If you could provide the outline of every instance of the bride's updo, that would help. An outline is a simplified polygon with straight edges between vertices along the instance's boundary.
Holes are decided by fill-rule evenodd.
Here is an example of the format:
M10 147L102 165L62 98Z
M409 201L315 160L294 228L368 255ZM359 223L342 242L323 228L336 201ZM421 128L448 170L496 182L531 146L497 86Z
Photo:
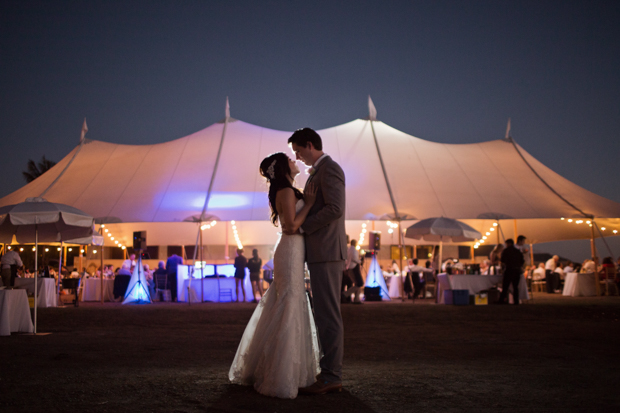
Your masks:
M259 169L261 175L266 178L269 185L269 190L268 194L269 204L272 212L271 219L274 225L277 225L278 217L278 212L276 208L276 195L279 190L286 188L292 188L297 198L302 200L303 196L302 193L292 185L289 179L291 172L289 165L289 158L285 153L280 152L267 156L261 163Z

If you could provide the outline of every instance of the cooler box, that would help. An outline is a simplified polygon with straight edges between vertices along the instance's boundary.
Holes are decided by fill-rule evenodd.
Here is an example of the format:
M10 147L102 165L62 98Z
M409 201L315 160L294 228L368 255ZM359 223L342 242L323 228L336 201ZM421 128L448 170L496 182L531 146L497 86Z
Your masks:
M475 305L488 305L488 294L485 292L481 292L475 295Z
M452 290L453 294L453 304L456 305L469 305L469 290Z

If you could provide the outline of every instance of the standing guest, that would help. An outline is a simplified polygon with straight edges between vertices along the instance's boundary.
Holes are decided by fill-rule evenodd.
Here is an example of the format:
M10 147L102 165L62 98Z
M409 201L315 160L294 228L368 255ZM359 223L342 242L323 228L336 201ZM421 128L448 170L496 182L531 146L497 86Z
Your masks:
M416 258L410 261L411 263L408 268L409 275L411 278L414 288L413 292L409 291L409 294L413 294L409 297L415 300L419 295L420 291L422 291L427 280L421 280L420 275L425 275L425 273L433 274L434 272L433 268L423 267L419 265L418 266L419 260ZM405 284L405 290L407 293L407 284ZM429 264L428 260L426 264Z
M128 268L132 268L131 267L136 265L136 257L135 253L131 253L133 254L130 254L128 259L124 260L123 265L126 265L127 267Z
M527 245L525 244L526 238L524 235L519 235L517 238L517 242L515 246L523 255L524 259L524 265L529 267L530 263L530 255L529 253L530 251Z
M17 275L17 271L18 267L22 267L23 263L17 251L10 249L2 256L0 261L2 268L2 273L1 271L3 286L9 287L14 285L14 280Z
M115 301L121 301L125 296L131 277L132 272L130 270L124 263L121 268L118 272L114 280L113 289L113 293Z
M558 283L556 280L556 273L554 272L559 260L559 256L555 255L547 261L545 265L546 275L546 283L547 293L550 294L554 293L558 287Z
M260 272L262 264L262 259L258 255L258 250L253 248L252 254L252 258L249 259L247 264L250 274L250 280L252 285L252 289L254 298L253 302L256 303L256 293L258 292L262 300L263 292L262 283L260 279Z
M240 288L243 296L243 303L246 299L245 291L243 287L243 282L245 278L245 269L247 266L247 261L246 257L244 257L242 248L236 250L237 255L234 262L235 271L234 275L237 301L239 301L239 290Z
M489 274L498 274L501 267L501 256L504 249L504 244L497 244L492 251L489 256L489 262L490 260L489 269Z
M361 262L358 249L357 251L357 240L353 239L350 242L350 246L347 251L347 259L345 265L345 271L347 271L353 285L347 289L346 295L350 297L352 294L354 297L353 304L362 304L360 297L361 292L364 286L364 283L361 272Z
M499 300L499 304L506 304L508 296L509 289L512 284L513 291L513 303L518 306L519 302L519 285L524 261L523 254L514 245L514 241L508 238L505 242L506 246L501 255L501 262L505 268L503 279L503 285Z
M171 301L176 303L177 299L177 273L178 265L183 265L183 259L179 256L175 254L169 257L166 264L166 268L168 277L168 287L171 292Z

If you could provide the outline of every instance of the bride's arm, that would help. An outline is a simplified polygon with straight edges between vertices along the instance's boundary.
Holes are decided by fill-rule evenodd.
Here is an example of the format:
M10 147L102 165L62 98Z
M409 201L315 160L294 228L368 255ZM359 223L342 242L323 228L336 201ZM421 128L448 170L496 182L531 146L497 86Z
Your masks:
M295 209L297 199L292 188L285 188L277 192L276 197L276 207L280 216L283 232L290 235L296 233L304 222L310 209L314 203L316 194L315 186L309 185L304 196L304 205L300 211L296 213Z

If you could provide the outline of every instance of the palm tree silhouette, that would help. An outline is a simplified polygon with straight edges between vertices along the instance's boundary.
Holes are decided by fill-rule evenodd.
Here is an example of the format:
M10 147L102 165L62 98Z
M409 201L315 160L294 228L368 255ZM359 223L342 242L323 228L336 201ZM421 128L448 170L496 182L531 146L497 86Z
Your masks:
M24 177L28 183L33 181L40 176L53 167L57 163L55 161L49 160L44 156L42 156L41 161L37 163L30 159L27 164L27 171L22 172Z

